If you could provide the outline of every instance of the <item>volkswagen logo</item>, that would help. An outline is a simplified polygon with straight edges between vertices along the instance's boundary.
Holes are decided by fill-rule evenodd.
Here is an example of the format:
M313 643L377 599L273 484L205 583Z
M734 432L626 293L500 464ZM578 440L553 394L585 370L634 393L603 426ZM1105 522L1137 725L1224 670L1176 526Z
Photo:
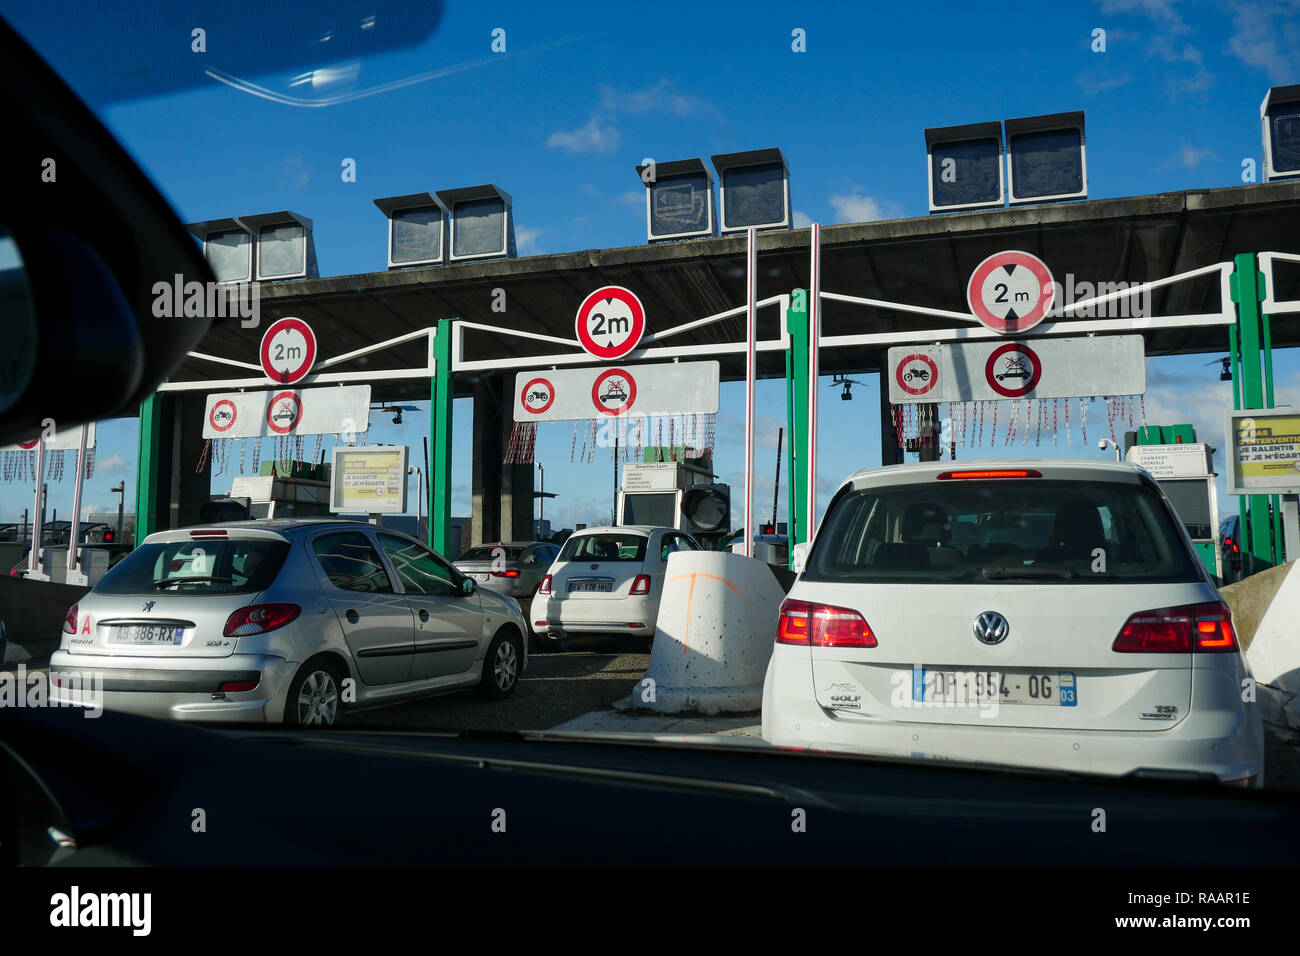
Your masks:
M1009 624L1003 615L995 611L987 611L980 614L973 622L973 630L976 638L981 642L987 645L995 645L1004 641L1009 633Z

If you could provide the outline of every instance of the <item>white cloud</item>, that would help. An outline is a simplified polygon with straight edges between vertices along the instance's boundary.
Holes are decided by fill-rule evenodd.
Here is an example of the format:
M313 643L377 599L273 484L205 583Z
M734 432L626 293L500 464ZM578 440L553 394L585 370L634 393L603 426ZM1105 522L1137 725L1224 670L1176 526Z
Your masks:
M799 210L793 210L793 227L798 229L811 227L812 222L811 217Z
M537 239L545 230L538 228L515 227L517 250L520 255L533 255L540 254L543 250L538 246Z
M129 468L129 464L120 454L114 453L105 457L96 456L94 466L96 475L112 475L125 470Z
M620 136L616 127L598 115L593 115L585 125L570 131L558 131L551 134L547 141L548 147L563 149L570 152L587 152L608 153L617 147Z
M1108 63L1106 66L1088 70L1076 76L1076 83L1084 93L1090 96L1096 95L1125 85L1133 80L1133 75L1130 71L1116 72L1111 70Z
M1300 72L1300 14L1300 4L1293 0L1281 0L1274 2L1242 2L1232 3L1234 32L1229 41L1229 51L1249 67L1263 70L1273 84L1292 83Z
M659 112L682 117L693 115L717 113L714 109L701 99L675 91L675 84L665 78L652 85L636 90L618 91L608 86L601 87L599 97L599 108L610 112L637 113Z
M616 201L620 204L644 209L646 202L645 189L635 189L624 193L619 196Z
M1207 149L1197 149L1187 145L1183 145L1178 154L1178 160L1185 168L1196 168L1204 159L1217 158L1215 153L1211 150Z
M896 208L890 203L879 200L873 197L860 194L856 191L830 197L829 201L835 211L835 223L868 222L891 218L896 212Z

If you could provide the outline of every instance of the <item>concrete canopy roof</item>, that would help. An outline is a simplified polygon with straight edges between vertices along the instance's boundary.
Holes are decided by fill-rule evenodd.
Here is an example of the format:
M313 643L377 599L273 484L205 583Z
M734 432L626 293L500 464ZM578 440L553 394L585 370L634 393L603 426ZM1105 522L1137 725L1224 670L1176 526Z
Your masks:
M1300 180L1245 186L831 226L822 228L822 291L966 312L965 285L975 265L994 252L1016 248L1042 257L1060 283L1151 281L1231 259L1236 253L1274 251L1300 254ZM254 362L264 327L279 317L296 316L313 325L323 359L432 326L439 318L455 317L479 323L572 338L575 311L585 295L602 284L622 285L636 292L646 307L649 332L744 305L744 239L741 235L262 284L262 326L245 330L237 317L215 323L197 351ZM759 299L808 287L809 229L759 233ZM948 320L827 301L823 310L824 334L919 331L960 325ZM1222 326L1143 329L1148 355L1227 352L1227 335ZM1155 315L1195 314L1219 309L1219 285L1214 275L1175 284L1152 293ZM548 343L471 331L466 334L467 359L505 359L566 350ZM876 372L885 346L824 349L821 372ZM331 369L335 371L423 366L425 344L417 341ZM704 345L742 340L743 314L666 339L662 344ZM429 398L428 382L374 380L374 401ZM228 378L232 369L190 357L173 374L172 381ZM1300 346L1300 322L1273 322L1274 346ZM1278 272L1278 298L1300 299L1300 268ZM759 337L772 339L779 333L777 308L759 311ZM743 377L743 354L720 355L724 381ZM760 354L760 375L783 375L782 353ZM497 287L506 293L506 312L491 310ZM468 394L472 375L459 375L456 394Z

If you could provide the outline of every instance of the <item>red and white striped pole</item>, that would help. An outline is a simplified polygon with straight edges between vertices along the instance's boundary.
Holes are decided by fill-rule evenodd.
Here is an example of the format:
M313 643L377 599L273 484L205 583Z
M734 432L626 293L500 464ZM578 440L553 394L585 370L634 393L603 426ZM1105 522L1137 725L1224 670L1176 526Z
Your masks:
M757 327L756 323L757 282L756 230L750 228L747 232L746 280L747 284L746 343L745 440L745 511L743 529L744 538L743 555L753 556L753 530L752 521L754 494L754 451L756 352Z
M820 316L820 224L813 223L810 230L810 282L808 311L809 335L808 419L806 452L807 468L807 509L804 540L811 542L816 525L817 505L817 455Z

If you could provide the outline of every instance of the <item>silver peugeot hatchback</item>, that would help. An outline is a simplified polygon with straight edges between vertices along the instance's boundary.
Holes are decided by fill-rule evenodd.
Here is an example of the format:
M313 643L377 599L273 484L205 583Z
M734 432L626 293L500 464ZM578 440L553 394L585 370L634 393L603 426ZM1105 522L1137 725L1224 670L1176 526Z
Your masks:
M489 699L503 699L514 691L526 665L526 624L515 601L479 588L436 553L410 537L368 524L332 519L283 519L218 524L154 533L125 558L67 613L61 644L50 663L51 699L75 705L87 689L102 691L103 707L175 719L332 725L345 709L474 687Z

